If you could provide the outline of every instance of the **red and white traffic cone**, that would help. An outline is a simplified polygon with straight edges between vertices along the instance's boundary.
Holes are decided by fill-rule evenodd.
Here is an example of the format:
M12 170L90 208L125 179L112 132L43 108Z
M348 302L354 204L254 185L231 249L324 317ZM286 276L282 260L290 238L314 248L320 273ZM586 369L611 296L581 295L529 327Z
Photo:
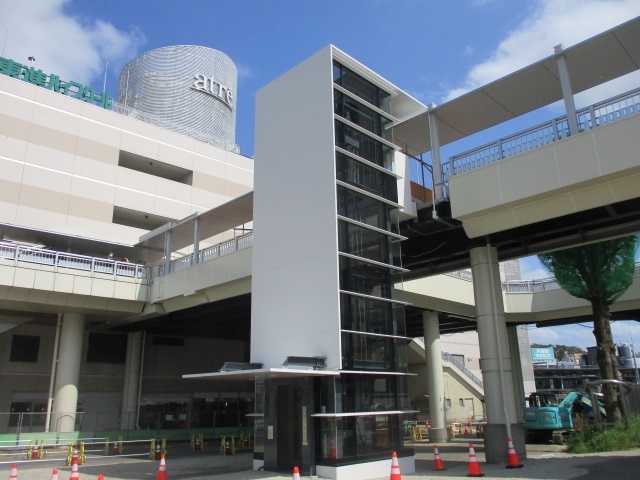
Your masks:
M330 443L329 458L337 458L337 452L335 439L332 435L330 438Z
M522 468L524 464L521 464L517 455L511 438L508 438L508 463L505 467L509 469Z
M434 447L434 469L437 471L446 470L446 468L445 468L439 452L436 444Z
M400 469L396 452L392 452L392 462L391 467L390 480L402 480Z
M51 480L58 480L58 471L55 469L53 469L52 473Z
M295 480L300 480L300 475L298 466L294 466L293 470L293 474L292 479Z
M79 479L78 463L78 459L77 454L74 454L72 461L72 468L70 478L70 480L77 479Z
M10 475L9 480L17 480L17 464L13 464L12 467Z
M165 460L165 455L161 453L161 456L159 468L157 476L157 480L167 480L167 476Z
M472 444L469 444L469 472L468 477L480 477L484 476L480 469L479 464L477 460L474 448Z

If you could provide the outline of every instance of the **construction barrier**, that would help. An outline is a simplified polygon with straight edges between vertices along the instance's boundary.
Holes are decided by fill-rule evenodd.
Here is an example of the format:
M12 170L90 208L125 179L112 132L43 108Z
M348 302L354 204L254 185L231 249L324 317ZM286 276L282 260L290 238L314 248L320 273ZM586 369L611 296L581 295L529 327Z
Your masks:
M197 436L194 434L191 435L191 445L193 451L197 450L201 451L204 450L204 441L203 434L201 433Z

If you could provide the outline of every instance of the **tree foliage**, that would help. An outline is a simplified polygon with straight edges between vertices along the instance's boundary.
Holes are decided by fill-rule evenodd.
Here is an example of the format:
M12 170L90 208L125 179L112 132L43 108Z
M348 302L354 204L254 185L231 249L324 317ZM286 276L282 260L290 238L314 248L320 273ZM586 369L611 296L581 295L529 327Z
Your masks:
M561 287L571 295L588 301L599 300L605 305L611 305L633 282L635 263L635 255L637 248L637 236L631 236L597 243L551 253L539 255L541 261L554 275Z
M597 354L600 376L604 380L620 380L616 353L616 348L611 332L609 307L633 282L635 266L635 255L638 244L638 236L620 238L560 251L539 255L539 259L554 275L560 286L571 295L589 301L592 307L594 330L597 348ZM614 422L621 419L621 400L617 389L610 384L604 384L603 389L607 403L606 407L608 420Z

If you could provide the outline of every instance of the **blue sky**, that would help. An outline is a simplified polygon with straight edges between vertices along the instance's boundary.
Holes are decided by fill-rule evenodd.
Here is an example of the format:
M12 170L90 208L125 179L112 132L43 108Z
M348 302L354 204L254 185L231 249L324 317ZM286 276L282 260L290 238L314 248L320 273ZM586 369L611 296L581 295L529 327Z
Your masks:
M212 47L229 55L239 69L236 140L244 155L253 155L254 100L256 91L330 42L424 103L440 104L552 54L554 46L561 43L567 47L640 15L640 0L304 0L22 0L0 4L0 44L3 57L26 63L29 56L36 57L35 66L46 72L101 88L106 77L107 91L116 98L118 75L123 65L142 52L165 45L192 44ZM503 125L448 148L442 155L453 154L562 114L560 106L554 105L535 112L515 125ZM640 83L640 76L633 74L576 98L579 107L637 87ZM527 259L522 261L523 278L543 278L549 276L536 259ZM558 329L545 328L531 333L534 341L551 341ZM575 331L563 336L569 344L588 328L574 326ZM634 333L640 343L639 327Z

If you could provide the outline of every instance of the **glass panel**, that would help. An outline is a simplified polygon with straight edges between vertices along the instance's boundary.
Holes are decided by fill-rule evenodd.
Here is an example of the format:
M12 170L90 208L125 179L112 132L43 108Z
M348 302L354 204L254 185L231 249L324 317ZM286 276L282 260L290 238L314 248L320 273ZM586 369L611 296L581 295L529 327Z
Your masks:
M360 416L336 418L319 418L316 430L318 438L316 442L316 456L319 462L330 463L338 459L354 459L401 450L404 445L399 425L401 421L397 415L377 415L375 416Z
M336 153L336 165L337 179L366 191L394 202L398 201L397 188L397 179L393 176L340 153Z
M400 266L401 262L399 241L394 242L394 238L382 233L341 220L339 222L339 251L347 253L371 260L396 266Z
M337 214L380 229L397 233L399 226L391 221L391 212L397 208L383 202L338 185L336 190L337 192Z
M350 152L374 163L388 170L393 170L393 149L390 147L336 120L336 145Z
M390 120L368 107L348 96L336 90L334 93L334 110L336 114L379 136L383 136L385 131L386 125L390 123Z
M398 371L401 372L406 372L407 368L406 347L407 340L379 336L350 333L342 332L342 368L348 370Z
M341 302L341 328L346 330L363 331L361 332L404 336L406 332L405 328L404 305L342 293L340 298Z
M398 272L385 267L376 265L342 256L341 255L339 260L340 274L340 288L343 290L383 298L394 298L394 284L397 280Z
M386 100L389 94L363 78L352 71L336 62L334 62L334 82L353 93L364 100L379 108L383 108Z

